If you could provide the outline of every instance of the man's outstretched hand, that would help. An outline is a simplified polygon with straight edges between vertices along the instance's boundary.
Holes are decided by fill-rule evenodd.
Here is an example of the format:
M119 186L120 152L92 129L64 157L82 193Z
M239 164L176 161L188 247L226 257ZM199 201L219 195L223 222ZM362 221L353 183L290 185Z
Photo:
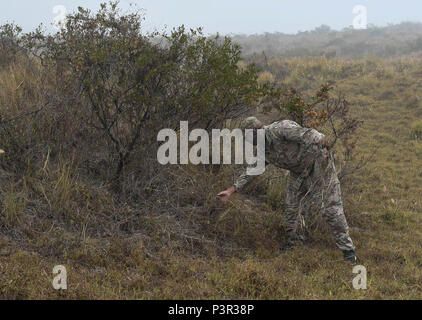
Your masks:
M229 188L228 189L217 194L217 198L220 202L224 204L228 201L231 196L236 190L237 189L233 186Z

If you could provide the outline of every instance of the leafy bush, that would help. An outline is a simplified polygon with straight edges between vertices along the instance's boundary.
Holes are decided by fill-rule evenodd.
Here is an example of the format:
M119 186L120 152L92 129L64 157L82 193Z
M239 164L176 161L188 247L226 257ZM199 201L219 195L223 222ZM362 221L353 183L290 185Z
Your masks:
M137 157L140 161L155 157L157 132L163 128L177 128L180 120L188 120L190 124L207 130L222 126L225 119L234 117L242 112L257 98L257 72L252 64L243 70L239 68L240 48L228 38L221 39L217 36L211 39L203 36L200 29L186 32L183 26L172 31L170 35L157 33L143 34L141 28L142 18L138 12L120 16L116 1L101 5L99 12L93 14L87 9L79 8L77 13L69 15L65 26L56 35L44 35L40 30L32 35L31 49L40 56L42 62L55 70L58 86L71 97L80 96L78 115L88 127L92 134L98 133L97 141L107 150L114 172L113 181L118 182L125 166Z
M12 23L8 23L0 26L0 68L3 68L11 63L17 59L18 55L23 49L21 45L21 36L22 28Z

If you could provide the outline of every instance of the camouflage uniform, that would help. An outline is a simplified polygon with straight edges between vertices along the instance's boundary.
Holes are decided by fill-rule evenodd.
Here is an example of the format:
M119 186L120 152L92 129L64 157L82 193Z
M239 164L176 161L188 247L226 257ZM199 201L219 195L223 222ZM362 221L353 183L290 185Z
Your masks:
M327 152L322 143L324 135L314 129L304 128L289 120L283 120L264 127L265 131L265 162L290 171L288 178L285 205L287 232L288 243L290 244L303 239L304 216L309 209L311 204L315 203L322 212L331 229L338 247L342 250L354 250L354 245L349 235L347 222L344 214L339 181L331 154ZM239 192L254 176L244 173L239 176L234 185Z

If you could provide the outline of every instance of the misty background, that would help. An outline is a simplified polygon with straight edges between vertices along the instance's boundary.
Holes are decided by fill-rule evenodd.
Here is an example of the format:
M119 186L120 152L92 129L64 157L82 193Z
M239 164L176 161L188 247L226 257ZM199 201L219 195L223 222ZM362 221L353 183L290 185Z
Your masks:
M353 12L354 7L360 5L365 6L367 10L367 25L384 26L401 23L405 21L416 22L422 21L422 2L415 0L405 0L398 2L388 2L380 0L323 0L319 1L305 0L298 1L264 0L260 1L250 0L233 0L229 1L217 0L200 1L194 0L162 0L158 1L148 0L134 0L132 1L120 1L120 7L124 10L130 10L130 2L144 11L145 19L144 27L147 31L169 29L183 24L191 28L204 27L204 32L210 34L218 32L222 34L250 34L270 32L277 32L292 34L302 31L312 30L321 25L325 25L335 30L351 27L356 16ZM10 2L2 1L0 5L1 16L0 23L13 22L24 28L24 32L31 31L42 22L49 31L55 30L50 24L64 14L63 8L69 13L74 11L79 5L96 11L103 0L88 0L84 1L64 0L46 0L36 1L22 0Z

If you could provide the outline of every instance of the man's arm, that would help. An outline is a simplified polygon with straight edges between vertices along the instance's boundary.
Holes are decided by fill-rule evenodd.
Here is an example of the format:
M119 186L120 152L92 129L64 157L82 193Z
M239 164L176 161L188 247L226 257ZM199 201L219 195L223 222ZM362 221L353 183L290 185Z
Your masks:
M236 192L236 188L235 186L231 186L231 187L217 194L217 199L219 199L222 203L226 203L234 192Z
M217 194L217 198L223 203L227 202L234 192L243 190L245 186L249 184L257 175L248 175L246 169L243 169L242 173L240 174L231 187ZM266 167L268 164L266 161L265 163Z
M221 201L222 203L226 203L232 195L234 193L243 189L243 187L249 183L253 178L254 176L246 174L246 168L243 173L239 176L231 187L217 194L217 199Z

